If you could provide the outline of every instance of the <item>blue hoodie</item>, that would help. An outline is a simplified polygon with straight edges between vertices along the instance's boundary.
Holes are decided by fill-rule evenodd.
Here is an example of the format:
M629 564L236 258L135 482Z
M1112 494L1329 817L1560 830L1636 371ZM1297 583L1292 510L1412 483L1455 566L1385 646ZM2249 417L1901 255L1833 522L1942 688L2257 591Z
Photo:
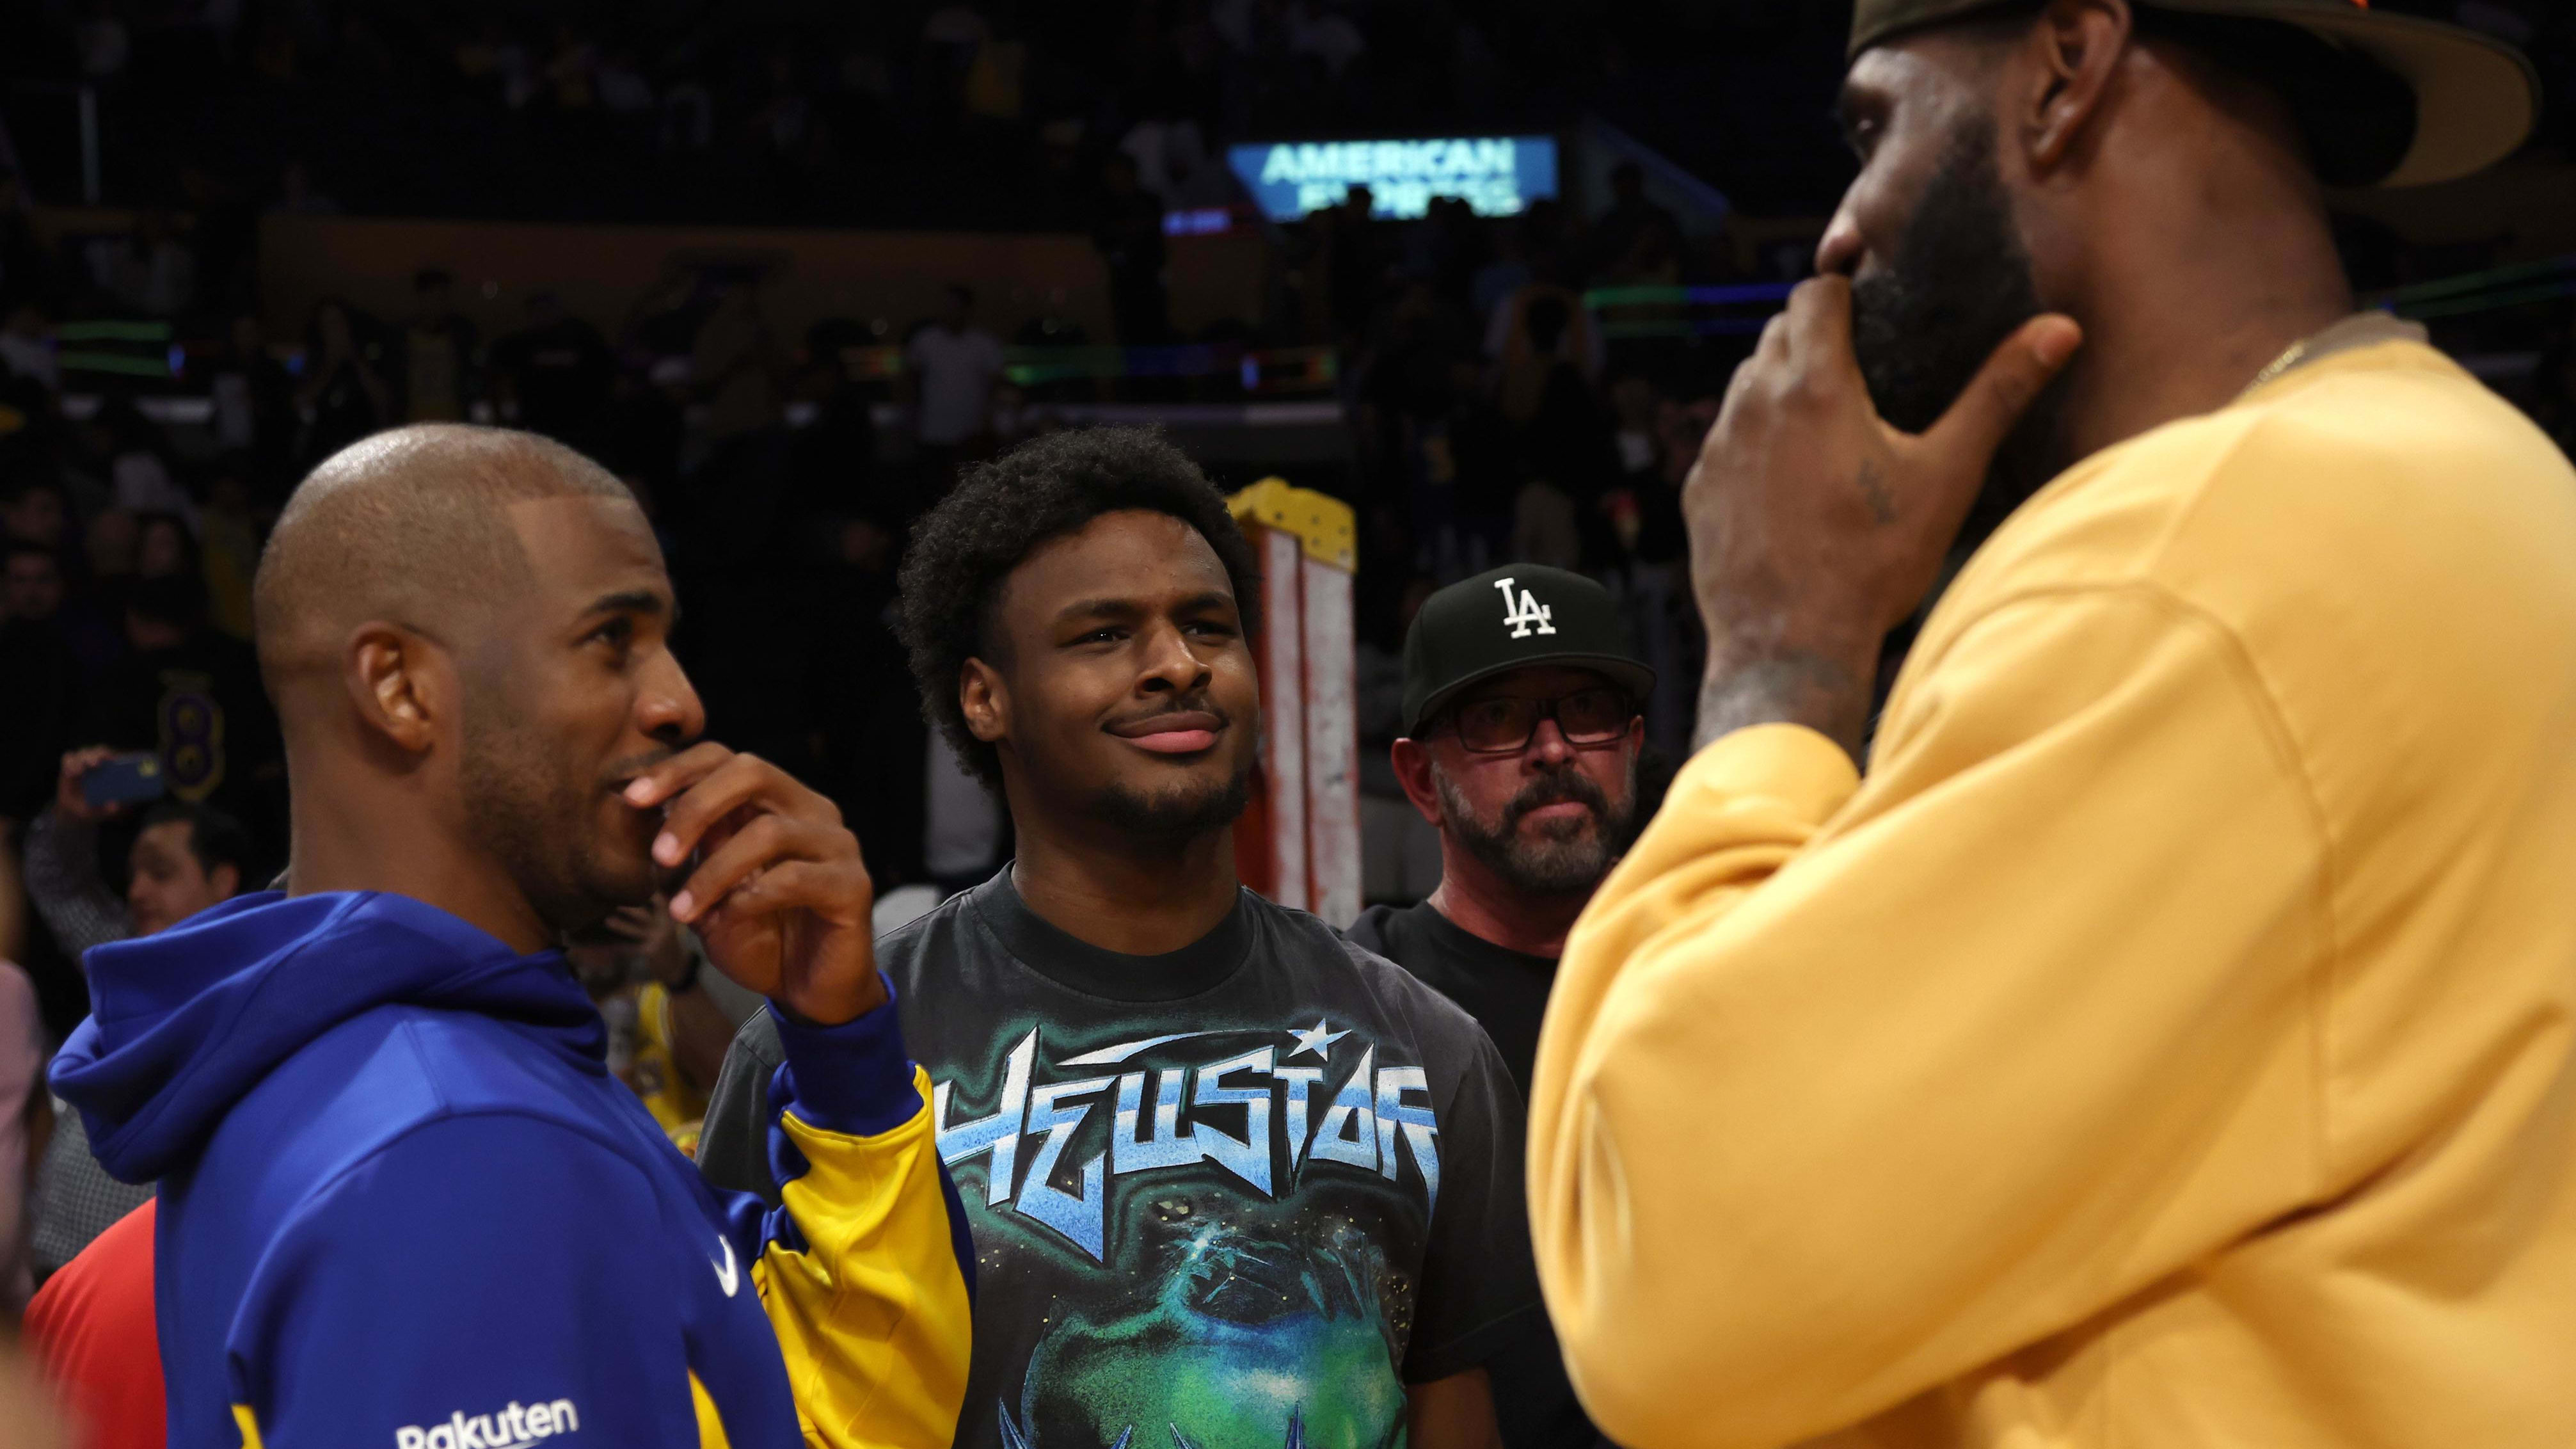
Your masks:
M835 1183L764 1217L757 1199L709 1188L605 1063L603 1024L557 952L525 957L460 919L399 895L244 896L160 935L94 949L86 959L96 1008L56 1059L54 1088L82 1111L98 1160L119 1179L161 1181L156 1300L173 1449L319 1445L412 1449L614 1446L794 1445L804 1441L789 1378L861 1377L875 1416L836 1408L817 1435L825 1443L946 1443L964 1370L964 1266L955 1260L954 1197L937 1162L917 1071L906 1061L891 1009L800 1036L773 1088L787 1165ZM874 1266L894 1314L869 1315L833 1284Z

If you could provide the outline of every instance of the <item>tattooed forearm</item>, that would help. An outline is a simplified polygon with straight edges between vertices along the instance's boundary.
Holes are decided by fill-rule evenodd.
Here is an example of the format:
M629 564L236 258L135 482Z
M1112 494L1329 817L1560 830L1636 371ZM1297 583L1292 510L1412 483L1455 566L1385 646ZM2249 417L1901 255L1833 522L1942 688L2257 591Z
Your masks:
M1723 650L1714 658L1701 693L1694 744L1700 747L1733 730L1766 723L1796 723L1815 729L1839 743L1858 760L1872 697L1868 675L1825 653L1783 646L1750 656Z

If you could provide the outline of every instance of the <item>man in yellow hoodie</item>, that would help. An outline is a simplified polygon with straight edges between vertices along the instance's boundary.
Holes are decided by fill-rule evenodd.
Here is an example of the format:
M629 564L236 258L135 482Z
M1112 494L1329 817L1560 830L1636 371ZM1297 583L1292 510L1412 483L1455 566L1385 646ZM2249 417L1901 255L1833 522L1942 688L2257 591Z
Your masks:
M1636 1449L1782 1445L2564 1447L2576 1437L2576 473L2539 432L2401 323L2354 310L2329 237L2322 185L2433 181L2483 167L2519 143L2537 106L2527 65L2482 37L2337 0L1861 0L1842 109L1863 166L1820 248L1819 268L1738 375L1688 491L1695 583L1711 643L1699 753L1572 933L1539 1049L1531 1112L1532 1215L1546 1295L1578 1388L1605 1434ZM1918 607L1958 539L1978 546L1929 615L1873 732L1870 683L1885 635Z

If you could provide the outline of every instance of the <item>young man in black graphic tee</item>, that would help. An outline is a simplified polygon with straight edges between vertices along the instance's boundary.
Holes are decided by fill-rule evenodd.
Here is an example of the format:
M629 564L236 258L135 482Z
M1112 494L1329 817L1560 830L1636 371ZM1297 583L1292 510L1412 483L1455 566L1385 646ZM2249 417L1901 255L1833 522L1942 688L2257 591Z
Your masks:
M912 1049L933 1078L941 1150L966 1201L978 1273L973 1364L957 1443L982 1449L1176 1449L1239 1444L1387 1445L1406 1432L1414 1449L1493 1449L1500 1441L1484 1364L1539 1314L1522 1204L1520 1102L1501 1059L1471 1017L1397 968L1238 885L1231 836L1256 758L1260 706L1250 649L1253 558L1215 492L1187 459L1146 433L1106 430L1040 439L974 474L918 527L902 580L905 633L931 717L1011 806L1019 857L996 877L878 943ZM700 1166L721 1185L770 1190L764 1088L780 1060L775 1027L762 1015L737 1037L708 1114Z

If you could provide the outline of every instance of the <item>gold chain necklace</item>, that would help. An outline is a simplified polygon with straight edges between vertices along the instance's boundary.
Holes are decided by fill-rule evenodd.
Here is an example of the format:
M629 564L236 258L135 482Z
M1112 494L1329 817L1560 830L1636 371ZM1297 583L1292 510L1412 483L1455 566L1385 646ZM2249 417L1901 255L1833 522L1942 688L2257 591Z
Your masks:
M2293 344L2278 357L2262 369L2239 394L2240 400L2298 365L2307 358L2309 350L2309 339L2301 339Z

